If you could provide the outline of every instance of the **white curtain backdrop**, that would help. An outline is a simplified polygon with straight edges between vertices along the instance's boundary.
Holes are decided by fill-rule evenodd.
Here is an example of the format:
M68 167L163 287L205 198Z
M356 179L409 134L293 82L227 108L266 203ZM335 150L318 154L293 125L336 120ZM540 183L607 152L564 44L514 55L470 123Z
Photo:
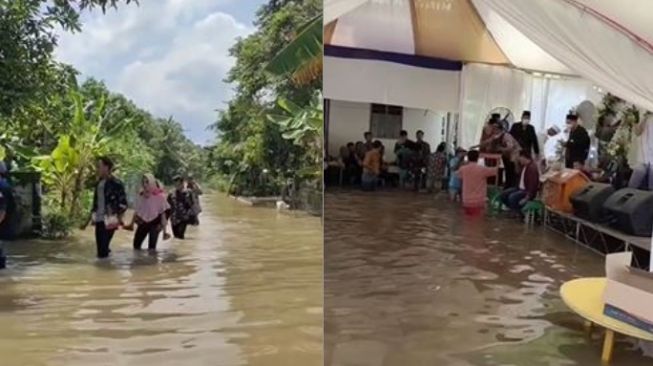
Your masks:
M630 37L595 16L571 5L568 1L535 0L525 1L503 0L473 0L474 4L485 6L494 11L553 57L586 79L591 81L612 93L645 109L653 110L653 55L650 50L637 43Z
M564 130L567 113L579 105L582 101L590 100L598 107L601 101L601 95L595 91L591 82L583 79L570 77L558 79L553 79L533 76L522 71L505 67L480 64L466 64L463 69L461 85L461 122L459 130L461 146L466 147L477 145L480 139L483 125L491 109L498 107L505 107L511 110L517 122L520 118L523 110L530 110L532 123L538 133L543 133L546 129L555 125Z
M466 64L463 69L461 81L461 96L459 134L459 145L465 148L479 144L482 128L491 109L498 107L505 107L511 110L517 119L521 116L521 112L530 106L532 82L531 77L528 73L507 67L478 64Z
M435 111L457 111L459 106L460 72L439 70L416 67L390 62L341 58L325 56L324 61L323 93L325 98L339 100L356 102L389 104Z

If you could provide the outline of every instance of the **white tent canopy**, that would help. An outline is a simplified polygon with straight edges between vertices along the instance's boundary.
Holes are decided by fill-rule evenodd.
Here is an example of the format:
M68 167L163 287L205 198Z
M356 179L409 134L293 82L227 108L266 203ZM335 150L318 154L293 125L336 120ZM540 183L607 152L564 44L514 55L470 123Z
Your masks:
M386 51L459 61L505 65L528 70L575 75L579 75L618 96L649 110L653 110L653 30L650 25L653 18L653 0L531 0L527 1L493 0L324 0L327 26L326 44L371 50Z

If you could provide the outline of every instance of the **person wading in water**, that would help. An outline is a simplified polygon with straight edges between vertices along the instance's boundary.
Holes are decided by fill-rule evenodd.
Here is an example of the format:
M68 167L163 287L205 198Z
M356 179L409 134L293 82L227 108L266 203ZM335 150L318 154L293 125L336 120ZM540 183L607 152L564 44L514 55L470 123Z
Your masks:
M122 182L113 176L113 163L108 157L101 157L98 162L97 169L99 180L95 187L91 214L89 219L82 227L84 230L90 221L95 227L95 235L98 258L107 258L111 252L110 248L110 243L116 230L123 224L122 217L127 209L127 199L124 186Z
M2 240L9 236L10 236L9 218L15 213L15 204L13 191L7 179L8 177L8 169L4 162L0 161L0 269L6 268L6 254L4 251Z
M156 250L159 235L163 230L163 239L167 241L170 237L167 231L167 225L166 212L170 207L166 199L165 191L161 189L155 177L151 174L144 174L142 181L142 189L137 198L135 205L135 211L132 217L131 223L124 228L127 230L133 230L134 224L138 224L134 235L133 244L134 250L140 250L145 239L149 235L148 250L152 251Z
M199 215L202 211L199 197L204 193L201 188L192 176L188 176L188 190L192 192L193 204L192 215L190 224L195 226L199 225Z
M180 175L173 178L176 186L175 190L168 195L168 203L170 206L169 213L174 237L180 239L184 239L187 226L191 221L193 209L193 195L191 191L187 189L185 180Z

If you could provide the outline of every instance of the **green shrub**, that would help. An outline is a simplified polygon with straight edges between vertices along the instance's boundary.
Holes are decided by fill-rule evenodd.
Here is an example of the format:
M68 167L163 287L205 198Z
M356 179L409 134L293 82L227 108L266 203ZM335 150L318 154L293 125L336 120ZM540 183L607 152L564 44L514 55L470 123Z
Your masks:
M42 237L46 239L57 240L69 237L72 233L73 227L75 226L76 220L69 215L60 210L50 209L42 215Z

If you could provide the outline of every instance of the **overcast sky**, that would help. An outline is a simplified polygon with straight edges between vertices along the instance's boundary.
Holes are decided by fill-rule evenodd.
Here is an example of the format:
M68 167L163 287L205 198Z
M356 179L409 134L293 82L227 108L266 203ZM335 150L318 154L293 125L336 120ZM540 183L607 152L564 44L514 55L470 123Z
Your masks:
M140 0L140 6L133 5L123 6L116 10L110 10L104 15L99 11L83 14L83 29L81 33L61 35L56 55L59 60L73 65L83 74L83 78L91 76L105 81L110 89L125 95L141 107L160 117L174 116L184 127L188 136L197 143L204 144L213 141L215 135L205 128L216 120L216 109L223 107L232 95L232 87L222 82L234 61L228 54L228 50L239 36L245 36L253 31L253 22L256 11L265 0Z

